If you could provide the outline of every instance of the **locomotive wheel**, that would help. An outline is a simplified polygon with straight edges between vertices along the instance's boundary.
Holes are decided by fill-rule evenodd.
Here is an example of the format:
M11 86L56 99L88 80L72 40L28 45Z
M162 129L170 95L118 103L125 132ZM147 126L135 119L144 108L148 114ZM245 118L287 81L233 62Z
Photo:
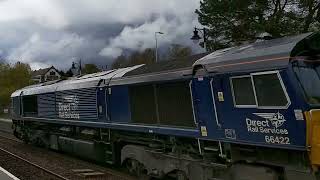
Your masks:
M177 171L177 180L188 180L187 176L186 175L183 171Z
M38 138L36 138L35 142L38 147L40 147L47 148L46 143L42 140L44 139Z
M142 180L146 180L150 179L147 175L145 171L144 165L138 161L134 159L128 159L125 164L126 168L129 172L129 173L134 175L138 177Z
M25 133L24 132L21 136L21 139L25 144L29 144L30 141L28 135Z
M162 179L160 180L188 180L188 177L187 177L185 172L180 170L176 170L172 172L171 172L168 174Z

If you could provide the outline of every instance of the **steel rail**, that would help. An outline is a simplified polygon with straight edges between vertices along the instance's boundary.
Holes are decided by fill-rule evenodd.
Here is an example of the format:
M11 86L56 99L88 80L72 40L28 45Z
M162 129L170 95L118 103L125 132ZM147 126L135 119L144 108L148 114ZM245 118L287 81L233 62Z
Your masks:
M11 140L17 142L24 142L22 140L15 138L7 137L2 134L8 134L12 135L12 133L10 132L8 132L4 130L0 129L0 137L6 139Z
M118 172L112 169L106 169L108 170L103 170L106 174L107 175L115 176L116 177L126 179L134 179L131 177L127 177L127 175L121 173L124 173L122 172ZM0 129L0 138L2 138L6 139L20 143L23 143L23 141L19 139L12 138L3 136L1 133L10 133L5 131L4 131ZM65 180L69 180L70 179L60 176L62 175L55 174L55 173L51 171L46 169L47 170L44 170L45 168L43 170L49 173L49 174L54 173L52 174L60 178ZM5 149L0 148L0 151L2 151ZM38 167L38 165L37 165L33 163L32 166L33 164ZM39 166L40 169L43 168ZM23 159L21 156L19 159L21 158ZM7 151L6 149L5 151ZM27 159L26 161L28 161ZM4 132L1 132L2 131Z
M128 177L128 175L127 174L123 174L123 172L116 171L113 169L108 169L106 170L101 170L108 175L114 176L116 177L126 179L135 179L132 177ZM4 134L11 134L13 133L6 130L0 129L0 138L2 138L13 141L20 143L21 143L25 142L19 139L4 136ZM53 173L53 175L58 177L62 179L68 180L70 180L66 178L51 171L47 169L44 168L42 169L50 174ZM43 168L33 163L32 165L33 165L41 169ZM5 149L0 148L0 151L2 151ZM17 158L24 158L18 156ZM9 153L10 153L9 151L5 150L6 151ZM30 162L27 160L25 160L29 162L26 163L29 163Z
M69 179L58 174L52 171L38 165L26 159L21 157L6 150L7 149L0 148L0 151L4 152L22 161L26 162L26 163L31 165L35 167L44 171L49 174L59 178L59 179L68 180L69 180Z

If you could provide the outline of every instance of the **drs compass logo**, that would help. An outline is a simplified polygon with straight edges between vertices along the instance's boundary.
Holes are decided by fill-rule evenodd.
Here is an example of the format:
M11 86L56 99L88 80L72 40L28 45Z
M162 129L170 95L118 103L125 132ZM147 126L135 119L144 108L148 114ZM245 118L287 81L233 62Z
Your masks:
M267 143L286 144L290 144L290 140L288 136L289 134L288 130L284 127L282 126L285 124L286 120L284 116L280 113L279 112L275 113L253 113L256 117L256 118L250 118L246 118L247 131L251 133L260 133L265 135L265 140ZM261 117L259 118L256 116Z
M277 128L283 125L286 120L285 120L283 115L278 112L278 113L252 113L258 116L266 119L270 121L273 126Z

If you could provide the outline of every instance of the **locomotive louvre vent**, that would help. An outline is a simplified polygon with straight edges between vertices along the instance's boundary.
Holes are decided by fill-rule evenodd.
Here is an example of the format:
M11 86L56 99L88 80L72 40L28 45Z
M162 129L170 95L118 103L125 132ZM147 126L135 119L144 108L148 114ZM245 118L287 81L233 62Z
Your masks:
M63 119L78 119L95 120L97 117L97 110L96 103L97 105L96 93L96 89L94 88L90 88L86 89L83 89L57 92L56 95L56 107L57 117Z
M193 119L193 114L192 110L191 97L189 89L188 82L175 82L173 83L167 83L151 85L142 85L134 86L130 87L131 116L134 123L153 124L158 124L168 126L191 127L195 126Z

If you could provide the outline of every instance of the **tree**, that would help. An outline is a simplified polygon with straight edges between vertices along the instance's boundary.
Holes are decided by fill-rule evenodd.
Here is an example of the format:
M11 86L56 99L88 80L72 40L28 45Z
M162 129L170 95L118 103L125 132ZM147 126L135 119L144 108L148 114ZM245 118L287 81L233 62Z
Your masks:
M71 68L67 70L65 74L66 77L72 77L73 75L73 71L72 73Z
M177 44L172 44L168 49L168 55L167 59L177 59L188 56L192 55L192 49L189 47Z
M94 64L85 64L83 70L82 68L82 73L85 74L89 74L98 72L101 70Z
M128 67L128 66L132 66L140 64L151 64L155 62L155 53L154 49L148 48L141 52L134 52L128 56L122 55L116 58L113 63L112 65L112 69Z
M303 27L303 32L307 32L311 27L313 31L314 30L320 30L320 1L318 0L299 0L299 4L298 6L300 10L301 17L303 17L303 22L304 20Z
M214 50L234 45L240 44L244 41L254 41L257 35L264 32L269 32L274 38L278 37L297 34L309 30L310 26L319 21L319 4L318 0L256 0L252 1L248 0L239 0L235 1L225 0L214 1L210 0L202 0L200 3L200 8L196 10L198 17L200 23L208 28L208 34L209 38L207 45L210 50Z
M128 62L127 61L127 57L125 55L121 55L119 56L113 61L112 66L111 64L112 69L116 69L121 68L126 66Z
M148 48L141 52L135 52L130 55L128 59L128 63L130 67L131 66L141 64L151 64L155 62L155 50L150 48Z
M1 89L0 94L0 114L2 113L2 109L9 106L10 102L10 95L16 90L22 88L31 84L31 70L30 65L18 62L12 66L8 64L3 63L1 64L0 62L0 85Z
M58 70L59 74L63 77L67 76L66 75L66 73L62 70Z

